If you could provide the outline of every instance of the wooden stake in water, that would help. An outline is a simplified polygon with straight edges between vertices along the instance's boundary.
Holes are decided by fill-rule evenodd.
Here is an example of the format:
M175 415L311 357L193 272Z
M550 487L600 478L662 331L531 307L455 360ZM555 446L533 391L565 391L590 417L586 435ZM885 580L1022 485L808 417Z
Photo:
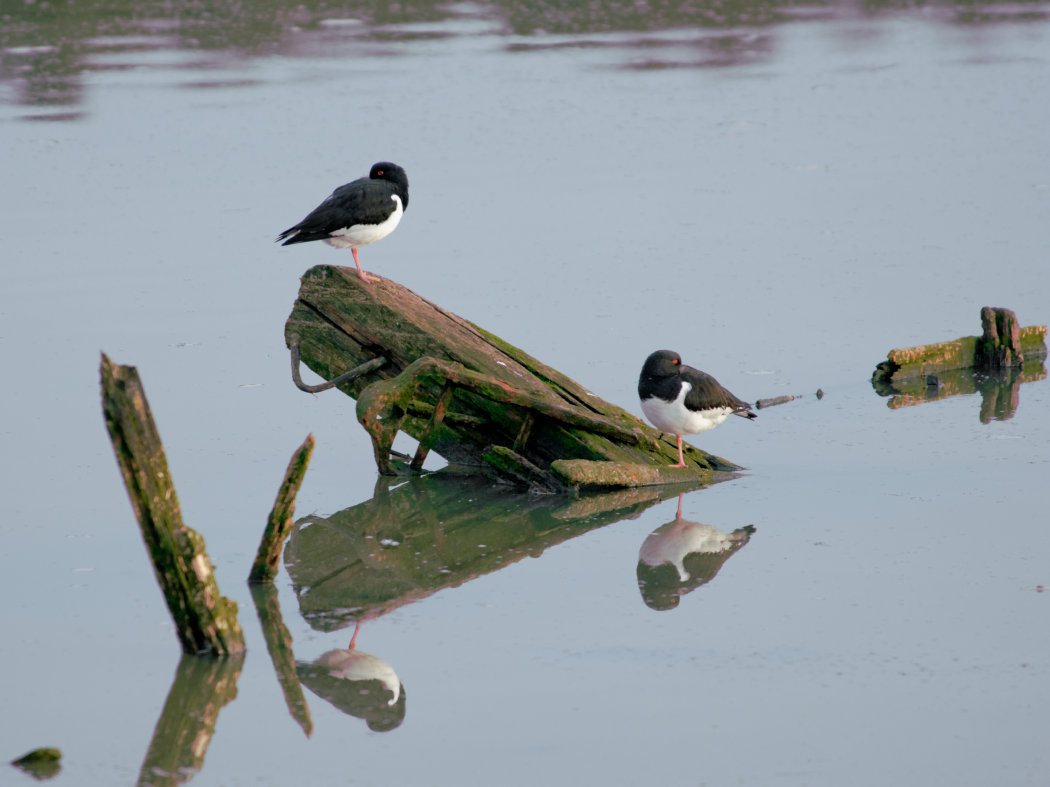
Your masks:
M295 500L307 469L314 445L314 439L311 433L292 456L262 538L255 561L251 569L248 581L252 583L271 582L276 577L282 548L293 527Z
M121 472L160 586L171 613L184 652L225 655L243 652L245 648L243 634L237 619L237 605L220 594L202 536L184 525L162 445L137 371L134 367L116 365L103 353L100 367L104 416Z

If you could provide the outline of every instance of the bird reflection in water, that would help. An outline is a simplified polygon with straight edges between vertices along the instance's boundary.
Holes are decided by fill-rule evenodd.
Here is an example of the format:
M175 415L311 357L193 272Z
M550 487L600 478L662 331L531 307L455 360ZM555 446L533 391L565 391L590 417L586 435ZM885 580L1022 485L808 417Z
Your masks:
M717 574L726 560L748 542L755 529L751 524L727 533L713 526L682 519L682 493L674 520L660 526L647 537L640 548L637 574L640 592L646 605L655 610L668 610L677 606L682 596L711 581Z
M299 678L309 689L344 713L363 719L371 730L380 732L395 729L403 722L405 714L405 690L392 666L382 659L356 649L356 641L360 627L358 622L348 648L330 650L311 662L298 662L296 668Z

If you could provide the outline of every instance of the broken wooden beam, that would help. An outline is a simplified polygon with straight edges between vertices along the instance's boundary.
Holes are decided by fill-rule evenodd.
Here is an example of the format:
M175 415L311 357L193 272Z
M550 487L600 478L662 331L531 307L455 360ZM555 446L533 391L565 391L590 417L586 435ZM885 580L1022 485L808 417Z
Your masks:
M277 574L282 548L292 528L295 508L295 500L306 472L314 446L314 439L311 433L294 453L290 461L271 512L254 562L248 578L249 583L272 582Z
M364 285L353 270L328 265L314 267L303 275L299 295L286 324L286 345L313 371L358 401L357 416L372 438L376 466L383 475L397 472L390 460L390 447L398 431L404 431L420 443L410 468L418 471L431 450L452 464L471 468L516 484L562 490L573 484L550 467L557 460L584 460L649 466L659 482L677 483L682 476L671 467L678 460L675 438L653 429L632 414L601 399L561 373L470 322L435 305L387 278ZM732 463L686 445L685 457L693 480L710 479L715 472L741 469ZM378 358L386 361L377 368L362 367Z
M981 309L982 337L970 336L951 341L891 350L886 360L878 364L872 376L872 384L878 385L955 369L995 369L1019 366L1027 359L1045 358L1047 354L1046 342L1047 326L1032 326L1020 328L1015 315L1010 309L985 307Z
M237 616L237 605L220 594L202 536L184 524L162 444L136 368L115 364L103 353L100 367L103 411L111 440L140 529L184 652L223 655L243 652L245 646Z

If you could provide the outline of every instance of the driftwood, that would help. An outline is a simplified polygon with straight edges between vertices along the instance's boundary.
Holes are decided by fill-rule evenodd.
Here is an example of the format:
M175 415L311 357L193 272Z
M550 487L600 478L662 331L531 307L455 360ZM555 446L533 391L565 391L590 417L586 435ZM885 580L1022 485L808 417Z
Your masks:
M268 521L254 562L248 578L249 583L272 582L277 574L281 552L284 543L292 529L296 497L307 469L314 446L314 439L311 433L296 451L291 458Z
M236 604L220 595L202 537L184 524L161 442L136 368L114 364L103 353L101 365L102 404L106 423L127 490L159 583L172 616L183 650L190 654L207 652L217 656L244 651L244 639L236 614Z
M1046 358L1047 352L1045 341L1047 326L1020 327L1015 314L1010 309L985 307L981 309L982 337L970 336L947 342L890 350L886 361L879 363L873 374L872 381L874 385L898 384L909 378L924 378L931 374L960 369L975 369L987 371L1022 366L1025 360Z
M669 467L677 460L675 437L662 434L626 411L599 398L564 375L495 336L389 280L365 283L351 269L320 265L303 274L299 296L286 323L286 343L292 352L294 376L298 377L298 360L357 401L357 417L372 438L376 465L383 475L398 471L391 459L391 445L399 429L414 437L420 445L409 466L418 471L431 450L451 463L480 469L503 480L548 491L585 485L599 487L711 480L715 472L740 469L728 461L687 446L685 468ZM559 471L558 460L573 460L572 473ZM580 461L591 465L584 473Z

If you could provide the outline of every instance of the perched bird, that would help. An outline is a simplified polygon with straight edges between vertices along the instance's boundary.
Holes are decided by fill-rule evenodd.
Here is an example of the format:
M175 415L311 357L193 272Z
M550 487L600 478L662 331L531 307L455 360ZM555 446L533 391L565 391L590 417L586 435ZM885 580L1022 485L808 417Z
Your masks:
M676 434L679 457L676 467L685 467L682 449L682 435L698 433L709 430L722 423L731 414L753 419L757 417L749 404L737 398L708 374L683 364L678 353L667 350L660 350L651 354L644 363L638 383L638 392L644 414L659 430Z
M358 248L375 242L389 235L397 226L409 202L407 175L402 167L389 162L380 162L373 165L367 178L360 178L338 188L298 224L284 231L278 236L277 241L284 241L282 245L322 240L337 248L350 248L360 276L366 282L379 280L367 275L361 268L358 258Z

